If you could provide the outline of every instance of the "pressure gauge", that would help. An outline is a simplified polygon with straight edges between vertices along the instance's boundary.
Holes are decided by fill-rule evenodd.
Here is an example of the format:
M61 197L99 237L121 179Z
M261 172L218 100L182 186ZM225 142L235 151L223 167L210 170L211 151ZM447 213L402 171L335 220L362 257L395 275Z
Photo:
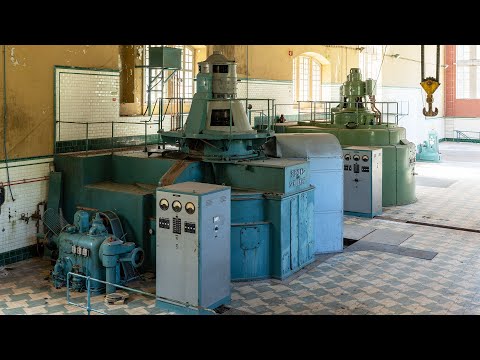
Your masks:
M176 200L172 203L172 209L176 212L178 213L179 212L182 210L182 203L181 205L180 201Z
M187 204L186 202L185 209L188 214L193 214L195 211L195 206L192 202L188 202Z
M368 155L363 155L362 158L363 161L366 162L370 159L369 158Z
M159 205L162 211L163 209L164 211L168 209L169 205L168 199L167 201L164 197L163 199L160 200Z
M349 154L345 154L344 159L345 157L345 160L349 161L351 159L351 155Z
M355 161L359 161L360 157L358 154L354 154L353 156L353 160Z

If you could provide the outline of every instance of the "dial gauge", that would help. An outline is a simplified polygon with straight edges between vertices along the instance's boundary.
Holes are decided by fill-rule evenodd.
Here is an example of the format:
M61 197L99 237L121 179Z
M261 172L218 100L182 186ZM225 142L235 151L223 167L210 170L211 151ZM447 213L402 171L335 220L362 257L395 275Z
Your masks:
M344 159L345 157L345 160L349 161L351 159L351 155L349 154L345 154Z
M180 201L176 200L172 203L172 209L176 212L178 213L179 212L182 210L182 203L181 205Z
M360 157L360 155L356 154L354 155L353 156L353 160L355 161L359 161Z
M185 209L188 214L193 214L195 211L195 206L192 202L188 202L187 204L186 202Z
M169 204L168 200L163 198L163 199L160 200L159 205L162 211L163 209L164 211L168 209L169 205Z
M370 159L369 158L367 155L363 155L362 158L363 161L366 162Z

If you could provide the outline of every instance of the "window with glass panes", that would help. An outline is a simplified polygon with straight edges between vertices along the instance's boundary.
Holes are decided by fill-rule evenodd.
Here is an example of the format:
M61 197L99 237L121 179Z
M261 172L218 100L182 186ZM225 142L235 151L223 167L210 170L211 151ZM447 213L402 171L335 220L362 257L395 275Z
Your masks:
M456 45L456 99L480 99L480 45Z
M189 45L167 45L165 46L178 48L182 49L182 69L177 71L176 75L180 81L180 94L176 94L180 97L189 99L193 97L193 75L194 51ZM151 98L153 104L161 95L161 87L160 76L152 84L156 84L152 89ZM145 45L144 65L148 65L149 57L149 47L160 47L163 45ZM148 98L147 90L148 84L148 69L145 67L144 75L145 103ZM169 97L173 89L166 84L164 88L164 97ZM161 73L161 69L152 69L152 79L157 75ZM168 76L167 70L165 72L164 76Z
M316 101L320 100L321 88L321 66L319 62L310 56L299 56L293 59L293 95L294 101Z
M364 80L369 78L377 80L378 86L381 82L381 76L380 72L382 59L383 55L383 45L363 45L364 49L360 54L359 61L359 66L361 70L362 76Z

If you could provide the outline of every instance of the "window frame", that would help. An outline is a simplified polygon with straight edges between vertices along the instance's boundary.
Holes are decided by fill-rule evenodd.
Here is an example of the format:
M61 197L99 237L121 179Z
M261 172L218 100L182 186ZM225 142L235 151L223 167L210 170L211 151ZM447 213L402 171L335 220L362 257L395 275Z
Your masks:
M322 92L321 90L322 80L322 64L318 60L311 56L303 54L300 54L293 59L292 72L293 70L292 78L293 88L292 94L294 102L303 101L301 102L316 101L320 101ZM318 68L315 72L316 79L314 79L314 66ZM315 89L316 93L314 94Z
M455 117L476 118L480 118L480 98L457 98L457 46L462 46L460 45L445 45L445 61L446 67L444 80L442 81L445 85L444 93L445 109L445 117ZM480 55L480 51L476 52ZM463 61L460 58L458 61Z
M193 97L195 88L194 84L195 64L195 48L190 45L164 45L166 47L182 48L182 68L175 73L181 80L181 94L179 97L189 99L184 102L189 102ZM148 68L145 66L143 74L143 94L144 98L143 101L144 105L147 106L148 98L147 88L148 84ZM172 78L165 84L164 91L164 98L168 98L173 90ZM162 45L144 45L143 65L148 66L148 55L150 46L161 47ZM159 83L152 90L152 107L155 102L155 98L160 97L161 90L159 88ZM162 70L157 68L152 70L152 77L153 77ZM183 80L186 78L189 80L189 83ZM187 88L190 91L186 91Z

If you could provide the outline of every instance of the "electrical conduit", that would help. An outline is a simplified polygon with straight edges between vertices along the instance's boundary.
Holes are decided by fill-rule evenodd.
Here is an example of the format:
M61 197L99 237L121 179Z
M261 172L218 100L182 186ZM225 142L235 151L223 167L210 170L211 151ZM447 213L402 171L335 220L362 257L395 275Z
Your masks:
M12 187L10 185L10 180L8 163L7 148L6 142L7 140L6 134L7 132L7 102L6 93L7 89L6 82L7 84L6 75L6 63L7 59L6 52L6 45L3 46L4 50L3 73L4 77L3 88L3 113L4 117L3 128L3 140L4 148L5 164L6 168L7 178L9 189L11 195L12 201L15 201L12 191Z

